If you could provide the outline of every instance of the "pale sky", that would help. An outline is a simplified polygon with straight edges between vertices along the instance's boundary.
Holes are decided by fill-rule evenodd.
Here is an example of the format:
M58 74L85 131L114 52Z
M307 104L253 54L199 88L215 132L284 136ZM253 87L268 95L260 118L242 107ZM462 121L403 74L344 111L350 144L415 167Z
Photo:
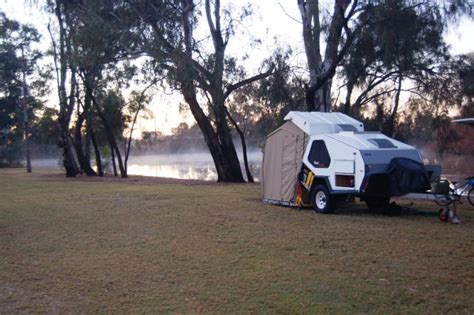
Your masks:
M232 3L234 7L238 8L249 3L254 7L254 15L248 18L243 25L239 27L240 32L231 41L228 48L228 53L242 56L245 52L249 54L247 63L249 75L254 74L261 61L270 54L276 43L291 46L294 51L298 53L296 62L300 64L304 63L304 51L301 32L301 24L293 19L299 20L299 13L296 0L267 0L263 1L253 0L234 0L230 1L222 1L223 6ZM139 127L152 131L156 125L161 132L167 134L183 120L189 123L195 122L191 116L183 117L179 113L179 100L174 96L157 96L149 106L155 115L155 119L148 121L141 120ZM43 35L42 48L48 48L50 44L49 36L47 32L48 16L38 9L28 7L23 0L0 0L0 9L4 11L9 18L15 19L23 23L32 23ZM474 42L471 37L474 30L474 21L463 18L459 24L450 28L446 35L449 43L454 54L462 54L474 51ZM262 40L262 45L257 49L249 49L249 35Z

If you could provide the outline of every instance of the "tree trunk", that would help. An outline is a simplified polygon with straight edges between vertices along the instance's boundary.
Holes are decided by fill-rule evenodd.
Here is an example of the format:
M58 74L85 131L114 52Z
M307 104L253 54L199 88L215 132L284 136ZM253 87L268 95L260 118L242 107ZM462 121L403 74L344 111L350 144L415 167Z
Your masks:
M309 87L306 91L306 102L308 111L314 111L329 112L331 109L331 87L332 83L331 80L327 80L323 83L319 83L320 78L316 78L314 82L310 81Z
M81 74L82 79L86 92L91 101L91 102L95 109L104 127L107 138L109 143L111 147L111 152L115 152L120 172L122 178L128 178L127 173L124 167L122 157L114 135L107 119L96 99L93 94L92 89L85 73Z
M345 20L344 14L351 1L349 0L334 0L334 10L329 27L324 58L322 58L320 45L321 35L321 27L319 17L319 0L298 0L298 5L302 19L303 31L303 37L310 76L310 80L306 90L306 102L308 111L320 111L329 112L331 109L331 95L332 77L334 76L336 67L342 60L343 56L351 41L346 39L347 45L339 52L339 45L341 41L342 30L344 26Z
M64 24L63 15L63 10L61 1L56 0L55 7L55 14L58 21L59 31L59 55L56 46L56 42L49 28L53 46L54 61L56 73L59 104L59 113L58 122L61 133L61 137L58 141L58 145L62 150L63 165L65 169L67 177L75 177L79 173L73 152L73 147L69 139L69 127L72 114L75 106L74 101L74 93L76 88L75 69L71 67L70 88L71 95L68 99L66 88L67 77L69 66L69 62L71 55L71 48L66 38L67 36Z
M232 178L226 181L244 182L240 165L237 153L235 148L227 121L226 109L224 103L223 105L223 100L217 104L213 105L213 110L216 117L216 129L217 135L221 149L221 153L225 161L225 166L229 173L232 174Z
M125 154L124 163L124 167L127 172L128 172L128 161L132 144L132 138L135 127L138 117L139 114L142 109L142 103L144 100L146 91L150 88L156 83L154 82L153 82L149 85L142 91L138 100L138 106L136 111L132 120L132 123L130 127L130 133L128 139L125 140L124 149ZM155 142L156 140L156 121L155 119Z
M252 176L248 162L247 149L244 132L242 131L235 120L231 117L230 112L226 109L227 116L228 116L230 121L231 121L239 135L241 140L243 154L244 164L248 182L253 183L254 181L253 176Z
M233 141L227 119L227 110L225 106L225 100L223 82L226 42L223 40L220 19L220 0L214 0L213 12L211 12L210 0L205 0L206 16L214 47L214 63L211 82L209 90L212 101L212 109L215 118L216 132L221 148L221 153L226 162L226 167L232 176L231 181L244 182L237 153Z
M111 147L112 155L115 151L120 172L122 178L128 178L127 173L124 167L120 151L117 145L114 135L106 118L96 101L95 98L91 97L93 103L104 126L104 127L108 141ZM113 159L113 160L115 164L115 159Z
M28 105L27 100L28 90L26 82L26 72L24 68L22 70L22 95L24 126L25 154L26 166L27 174L32 172L31 160L30 143L30 134L28 109ZM25 60L24 51L23 46L21 46L21 51L23 60Z
M89 163L90 165L91 157L91 136L89 132L87 131L85 137L85 157L86 159ZM86 124L86 129L88 130L87 123Z
M74 142L79 165L83 172L88 176L97 176L97 174L92 168L83 151L82 136L82 127L85 120L84 112L81 114L79 114L76 122Z
M211 108L215 117L216 131L212 126L210 120L204 113L197 100L197 96L194 80L193 45L191 16L194 6L192 0L183 0L184 9L182 23L184 35L185 50L184 54L185 58L176 62L179 73L189 73L181 77L181 87L182 93L187 103L203 134L216 168L219 182L244 182L238 158L227 123L224 104L225 99L224 95L222 82L224 62L224 55L225 45L221 37L220 22L220 1L216 0L214 9L214 23L210 11L210 4L209 0L205 2L206 10L206 14L215 49L215 55L214 70L212 74L212 82L209 88L213 101Z
M111 159L114 175L115 176L117 177L118 176L116 164L115 160L115 156L114 149L111 144L110 146L111 152Z
M343 113L348 114L346 115L351 115L351 101L352 93L354 85L352 81L348 81L346 89L347 89L346 97L343 109Z
M192 113L203 135L212 157L216 168L219 182L244 182L240 168L237 170L228 162L228 158L223 150L223 146L220 144L219 139L210 122L197 101L196 95L192 81L189 81L182 85L182 92L186 102L189 106Z
M100 177L103 177L104 175L102 163L101 156L98 144L96 140L95 134L93 130L92 124L89 120L87 123L88 129L88 134L90 134L91 141L93 145L95 154L96 164L97 168L97 172Z
M386 121L385 121L383 130L384 134L388 136L389 137L393 137L394 134L395 124L396 117L399 105L403 78L401 74L400 74L398 79L398 83L396 92L395 96L394 105L390 114Z
M89 128L87 125L87 121L86 124L86 135L85 139L84 139L86 143L84 145L84 154L86 158L90 165L91 161L91 136L89 132Z
M66 176L69 177L76 177L79 172L79 171L75 162L74 156L72 150L73 150L69 140L69 136L67 132L62 131L58 146L62 148L63 150L62 154L63 166L66 172Z
M88 176L97 176L97 173L93 169L90 164L90 159L88 159L84 153L82 139L82 128L85 121L87 115L90 115L91 102L90 97L86 94L83 106L83 110L81 114L79 110L80 104L79 95L76 95L78 102L78 107L77 112L78 112L75 130L75 134L74 141L77 157L79 164L83 172Z

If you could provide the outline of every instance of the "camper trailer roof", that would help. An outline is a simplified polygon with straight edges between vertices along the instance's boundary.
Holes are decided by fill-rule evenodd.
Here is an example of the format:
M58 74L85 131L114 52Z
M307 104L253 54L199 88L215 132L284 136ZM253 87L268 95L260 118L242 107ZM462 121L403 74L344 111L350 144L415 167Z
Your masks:
M290 120L307 134L309 135L326 134L336 133L343 131L364 132L364 127L362 123L342 113L314 112L307 112L291 111L285 116L284 120Z

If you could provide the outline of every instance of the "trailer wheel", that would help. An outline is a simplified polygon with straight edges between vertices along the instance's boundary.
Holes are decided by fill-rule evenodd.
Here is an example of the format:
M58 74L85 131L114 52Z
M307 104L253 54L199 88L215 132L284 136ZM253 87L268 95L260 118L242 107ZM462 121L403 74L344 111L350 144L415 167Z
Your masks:
M313 202L314 210L319 213L326 214L332 213L335 211L334 210L332 206L331 197L329 193L327 188L323 185L319 185L314 188L313 197Z

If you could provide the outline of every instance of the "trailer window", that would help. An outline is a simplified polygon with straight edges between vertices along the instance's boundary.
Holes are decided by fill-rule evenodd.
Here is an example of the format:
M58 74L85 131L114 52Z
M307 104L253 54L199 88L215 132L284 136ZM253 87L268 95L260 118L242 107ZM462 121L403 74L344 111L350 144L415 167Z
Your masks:
M312 144L308 158L309 161L314 167L319 168L328 168L331 162L329 154L324 141L322 140L315 140Z

